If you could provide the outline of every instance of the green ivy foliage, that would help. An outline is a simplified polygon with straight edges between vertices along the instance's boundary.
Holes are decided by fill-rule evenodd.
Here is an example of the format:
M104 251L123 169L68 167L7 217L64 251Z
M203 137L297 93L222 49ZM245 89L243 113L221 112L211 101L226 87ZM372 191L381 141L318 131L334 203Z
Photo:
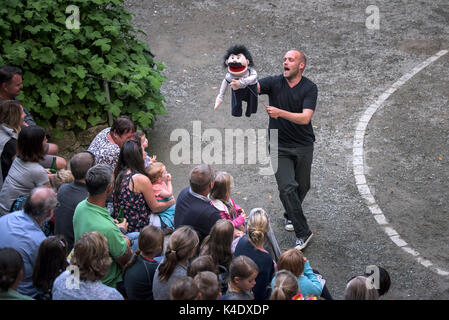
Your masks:
M156 114L165 114L164 98L159 89L165 79L161 72L165 66L161 63L153 60L146 43L137 39L137 34L143 32L134 28L131 24L132 15L123 6L123 0L1 0L0 13L0 65L6 64L20 67L24 71L23 80L24 87L19 98L33 115L37 123L45 127L51 127L58 137L66 130L83 130L107 118L107 110L115 117L128 114L140 128L153 127ZM66 13L66 8L72 4L79 8L79 29L70 29L66 27L66 20L73 24L71 13ZM109 103L105 92L104 79L108 80L110 97Z

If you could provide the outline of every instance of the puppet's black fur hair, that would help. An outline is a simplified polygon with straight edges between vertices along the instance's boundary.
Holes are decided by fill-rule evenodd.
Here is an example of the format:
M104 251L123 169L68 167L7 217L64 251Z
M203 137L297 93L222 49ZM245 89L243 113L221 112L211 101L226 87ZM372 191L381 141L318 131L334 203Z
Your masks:
M226 54L223 59L224 62L223 63L224 67L227 68L226 61L229 57L232 54L237 55L241 53L243 53L245 56L249 61L249 67L253 67L254 66L252 57L250 53L246 47L242 45L234 45L227 50Z

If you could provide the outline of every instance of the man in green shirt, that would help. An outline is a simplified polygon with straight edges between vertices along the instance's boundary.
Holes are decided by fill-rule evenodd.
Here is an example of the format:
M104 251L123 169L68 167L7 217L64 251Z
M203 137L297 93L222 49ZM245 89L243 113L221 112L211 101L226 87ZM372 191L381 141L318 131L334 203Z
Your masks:
M73 219L74 237L75 242L80 238L83 233L91 231L99 231L105 236L108 242L109 253L113 261L110 266L108 271L102 281L104 284L115 288L118 282L122 281L122 268L128 262L132 255L131 244L129 239L121 232L119 228L127 229L127 224L126 219L119 225L110 217L109 212L106 208L106 200L113 190L113 174L111 168L106 165L97 165L88 170L86 177L86 184L88 192L88 198L79 203L75 210Z

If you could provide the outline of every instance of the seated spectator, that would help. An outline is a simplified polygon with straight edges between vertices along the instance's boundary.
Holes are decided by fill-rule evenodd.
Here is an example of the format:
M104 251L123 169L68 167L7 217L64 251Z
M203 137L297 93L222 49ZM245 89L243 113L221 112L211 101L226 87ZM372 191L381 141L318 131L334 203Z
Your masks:
M73 216L77 205L88 197L88 193L85 179L87 171L96 164L92 153L86 151L75 154L70 161L70 169L75 180L71 183L62 185L57 192L58 200L60 205L55 211L54 217L55 221L54 233L57 234L63 235L67 243L67 253L70 253L73 247L74 242L73 225Z
M19 102L10 100L6 101L0 102L0 158L1 162L0 173L0 190L16 155L17 149L17 139L23 123L25 115L23 108Z
M218 209L222 218L232 221L233 225L235 229L235 237L242 236L245 230L245 223L246 215L244 211L241 207L237 206L231 196L231 189L233 186L233 179L231 175L224 171L220 171L215 173L214 185L209 195L210 200L211 198L212 205Z
M378 292L371 283L370 279L363 276L357 276L350 280L347 284L344 295L344 300L378 300L379 296Z
M65 169L61 169L56 172L56 173L49 176L49 179L51 187L55 189L57 193L59 189L63 184L68 184L73 182L74 181L74 177L71 171Z
M70 263L69 269L58 276L54 282L52 292L53 300L123 300L123 296L115 289L105 285L101 281L105 276L109 269L112 260L108 251L108 246L107 239L99 232L94 231L88 232L81 235L75 244L73 254Z
M250 258L246 256L242 255L233 259L230 266L230 280L229 287L225 295L220 299L225 300L254 300L254 294L252 290L256 284L256 279L259 273L259 269L256 263Z
M88 150L94 154L97 164L108 164L112 169L114 171L117 164L121 148L125 141L133 139L136 129L134 122L128 116L120 116L113 122L112 126L104 129L94 138L89 147Z
M199 243L199 238L195 231L190 226L183 226L173 232L170 237L166 250L164 259L158 267L154 276L153 283L153 295L155 300L169 300L170 296L170 287L177 277L183 277L187 275L187 264L188 260L194 257L197 251Z
M17 99L23 86L22 83L22 72L20 68L5 65L0 67L0 103L5 100L13 100L18 101ZM58 155L58 145L51 143L45 143L45 154L43 158L39 163L46 168L50 168L54 156ZM22 126L27 126L36 125L36 124L32 116L24 106L23 109L25 116ZM67 165L65 159L57 156L56 161L57 169L64 169Z
M146 226L150 224L150 214L164 211L176 202L173 199L166 202L158 202L154 194L151 182L145 171L140 142L135 140L129 140L124 143L121 149L117 166L115 172L115 187L113 200L114 206L114 210L112 217L116 218L120 212L120 208L123 208L124 216L128 222L128 232L138 232Z
M218 274L218 269L211 255L200 255L192 260L188 266L187 269L187 275L190 277L194 278L199 272L206 271L210 271L216 274Z
M383 268L379 266L374 266L377 268L379 277L379 288L376 288L378 292L379 296L379 297L385 295L389 290L391 283L390 276L386 269ZM365 273L365 277L369 277L372 276L373 278L373 274L375 274L374 270L373 272L369 273Z
M151 181L153 190L154 193L158 202L167 202L174 199L173 194L173 188L171 180L171 176L166 170L165 165L160 162L154 162L145 169L146 172ZM158 214L161 219L162 229L165 230L167 229L173 231L174 229L174 217L176 204L173 204L168 208Z
M45 186L50 187L48 173L39 163L44 154L44 146L46 141L45 132L41 127L35 126L30 126L22 129L19 134L17 148L17 156L14 160L0 192L0 215L10 212L12 204L19 196L28 195L33 188L37 186Z
M113 260L102 280L105 285L115 288L118 282L122 282L122 269L133 255L131 250L132 240L127 237L121 232L119 228L127 229L127 224L126 219L120 224L116 224L110 216L109 212L106 208L106 200L113 189L113 184L112 169L107 165L95 165L87 171L86 178L86 185L88 192L88 198L80 202L77 206L74 213L73 220L74 235L75 243L85 232L96 231L101 233L106 237L107 241L109 255Z
M279 259L277 264L278 270L287 270L291 272L296 276L301 293L304 297L313 296L321 297L327 300L331 300L333 299L326 286L321 276L317 271L312 269L308 260L301 251L295 248L292 248L283 253Z
M0 300L33 300L32 298L26 295L21 294L17 292L18 286L22 279L24 272L24 265L22 257L19 252L12 248L0 248Z
M184 277L175 278L170 287L170 300L197 300L199 296L200 292L193 279L187 276L182 276Z
M231 249L234 233L234 227L231 220L218 220L212 228L210 233L204 240L201 246L200 255L209 255L213 257L214 262L218 267L222 294L226 293L229 273L229 267L233 257Z
M38 290L38 294L34 298L38 300L52 300L52 289L54 280L66 269L68 265L67 258L66 243L63 236L51 236L44 240L40 245L33 273L33 285Z
M205 237L209 234L211 229L217 220L221 219L219 212L215 207L211 206L208 196L214 184L214 173L210 165L206 164L202 164L197 166L191 171L189 176L190 186L182 190L177 198L174 223L175 221L175 228L185 225L191 225L198 234L201 243Z
M198 288L199 291L198 300L216 300L220 299L222 295L219 284L217 276L215 273L208 271L202 271L197 274L194 278L194 282Z
M18 287L18 292L31 297L35 296L38 292L32 282L32 276L40 244L44 241L46 237L40 226L51 218L57 205L57 199L56 194L51 188L39 187L32 190L24 205L24 210L10 213L0 217L0 247L11 247L17 250L21 254L24 264L24 276Z
M129 300L153 300L152 286L153 282L154 274L159 263L154 258L162 253L164 241L164 235L161 229L153 226L146 226L140 233L138 240L138 245L139 249L135 252L133 259L124 267L123 274L123 280L126 293Z
M144 132L140 130L137 130L135 133L135 139L141 142L142 152L143 155L145 168L146 168L151 164L155 162L156 162L156 156L154 155L151 157L149 157L147 151L146 153L146 149L148 146L148 140L146 137Z
M299 293L299 289L297 277L287 270L281 270L276 273L272 283L272 292L269 300L291 300Z
M237 257L243 255L249 257L257 264L259 272L256 279L256 283L253 290L255 300L268 300L271 294L270 284L275 271L275 264L272 257L268 251L264 249L265 238L269 230L269 222L267 214L264 210L258 209L260 210L252 210L247 219L246 234L242 237L240 239L235 249L234 256Z

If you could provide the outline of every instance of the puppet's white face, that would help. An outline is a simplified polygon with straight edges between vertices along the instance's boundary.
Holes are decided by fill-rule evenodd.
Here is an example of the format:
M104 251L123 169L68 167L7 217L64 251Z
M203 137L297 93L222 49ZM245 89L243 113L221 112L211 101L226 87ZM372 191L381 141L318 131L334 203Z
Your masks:
M249 65L249 61L245 56L243 53L237 54L239 55L231 54L229 57L226 61L226 63L228 66L228 72L232 74L232 75L236 77L240 77L244 75L245 74L247 70L247 66Z

